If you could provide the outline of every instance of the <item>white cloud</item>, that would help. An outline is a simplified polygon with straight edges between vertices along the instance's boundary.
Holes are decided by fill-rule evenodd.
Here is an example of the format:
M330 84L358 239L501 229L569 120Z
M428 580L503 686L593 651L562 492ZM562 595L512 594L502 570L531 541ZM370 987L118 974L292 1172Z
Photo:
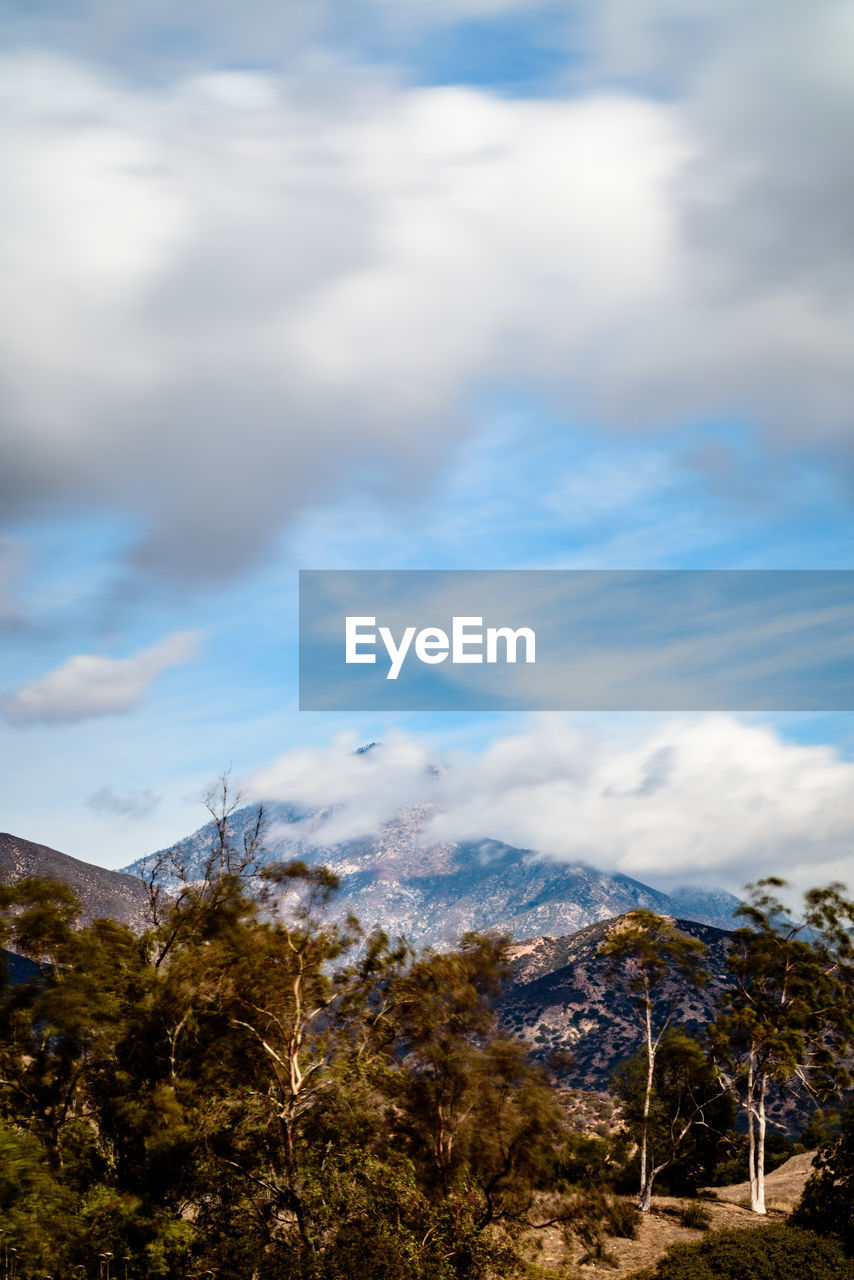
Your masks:
M833 879L854 880L854 765L828 747L786 741L773 727L745 723L725 715L676 719L616 735L581 731L564 716L533 717L522 730L496 739L480 753L457 753L434 771L428 749L403 737L365 756L354 755L351 740L339 740L327 749L288 753L252 780L255 795L284 799L309 808L340 804L341 810L311 838L328 843L371 833L403 805L430 804L436 813L423 833L426 840L455 841L494 838L562 860L580 859L657 883L722 884L736 891L749 879L776 873L803 887Z
M319 837L327 844L370 835L402 807L417 806L431 801L435 787L435 776L431 771L431 754L425 746L399 733L393 733L379 746L360 752L354 734L341 734L328 747L302 748L287 753L254 775L249 786L252 795L260 799L285 799L308 811L331 810L323 822ZM310 822L311 832L317 832L317 823Z
M177 632L128 658L116 659L98 655L74 655L42 677L5 696L0 704L7 719L14 724L44 723L64 723L129 711L138 704L155 678L163 671L190 661L197 651L198 635L191 632Z
M695 6L697 22L712 25L706 56L692 45L694 80L669 98L601 88L628 71L654 77L655 60L638 33L609 5L583 94L527 102L464 88L410 89L345 68L312 91L304 78L245 71L191 76L167 85L125 84L78 62L33 54L5 59L2 152L7 181L1 217L5 306L0 328L0 360L7 401L0 493L12 517L51 499L124 508L147 530L135 563L183 578L225 577L250 563L296 511L349 485L425 484L464 427L467 395L485 384L533 385L570 413L635 428L729 413L752 416L779 442L849 450L854 288L845 253L852 104L840 7L828 0L803 13L787 4L785 24ZM650 10L653 49L680 50L661 34L682 30L664 0Z

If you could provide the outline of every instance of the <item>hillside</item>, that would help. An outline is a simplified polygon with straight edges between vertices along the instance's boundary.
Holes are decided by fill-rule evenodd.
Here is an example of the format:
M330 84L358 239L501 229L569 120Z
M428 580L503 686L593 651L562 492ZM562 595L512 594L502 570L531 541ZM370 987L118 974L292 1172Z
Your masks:
M606 977L607 961L597 954L600 944L620 922L611 920L588 926L568 938L534 938L511 946L514 978L501 1004L501 1019L507 1030L525 1039L538 1059L544 1060L557 1051L570 1050L576 1062L570 1079L577 1088L605 1089L614 1066L640 1046L641 1031L628 998L614 988ZM703 991L687 990L677 1004L675 1022L690 1028L707 1023L713 1015L715 998L727 983L725 963L730 937L724 930L680 919L677 923L682 931L706 943L711 980ZM666 982L660 996L669 1003L671 989Z
M5 833L0 833L0 880L8 883L30 876L41 876L58 880L68 885L80 899L82 908L81 919L87 923L98 917L112 918L137 930L144 928L143 914L147 901L146 889L141 880L134 875L98 867L45 846Z

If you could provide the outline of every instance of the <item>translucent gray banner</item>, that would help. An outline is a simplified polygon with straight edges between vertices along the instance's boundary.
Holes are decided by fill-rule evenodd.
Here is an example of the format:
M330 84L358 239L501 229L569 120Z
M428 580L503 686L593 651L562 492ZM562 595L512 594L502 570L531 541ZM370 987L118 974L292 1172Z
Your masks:
M854 571L303 571L300 575L300 708L307 710L416 710L829 711L854 709Z

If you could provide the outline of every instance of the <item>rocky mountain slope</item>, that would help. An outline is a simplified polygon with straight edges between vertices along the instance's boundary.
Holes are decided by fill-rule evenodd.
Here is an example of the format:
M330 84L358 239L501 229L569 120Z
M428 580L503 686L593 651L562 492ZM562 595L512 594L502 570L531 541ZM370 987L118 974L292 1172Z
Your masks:
M0 833L0 881L8 883L29 876L41 876L58 880L66 884L77 894L82 906L81 920L87 923L98 917L109 917L138 930L144 927L143 914L147 899L145 887L138 877L127 873L108 870L77 859L46 846L28 841L7 833Z
M342 878L334 909L340 917L351 911L368 927L378 924L393 934L403 933L415 945L442 945L467 930L498 929L520 938L542 935L561 937L638 907L724 927L731 926L738 899L721 891L686 890L684 894L669 895L622 874L600 871L582 862L550 863L532 850L519 849L494 839L458 844L429 844L422 834L431 812L426 806L408 808L373 835L328 846L311 837L326 815L301 813L290 805L270 805L265 857L269 862L298 857L313 865L326 864ZM191 877L199 875L216 836L210 823L178 843L174 851ZM238 848L257 811L249 806L232 814L228 832ZM125 870L143 875L147 860L140 859Z
M615 919L590 925L571 936L559 938L539 937L515 944L510 948L514 976L501 1005L501 1020L507 1030L525 1039L536 1057L544 1061L559 1051L570 1051L575 1061L570 1080L576 1088L605 1089L614 1066L635 1051L642 1042L642 1033L630 1001L606 978L607 960L597 954L599 946L621 922ZM727 982L725 963L729 945L729 933L711 926L679 919L679 929L707 944L710 981L703 990L688 990L678 995L674 1023L690 1028L706 1024L713 1015L715 999ZM665 983L660 996L663 1003L680 991L676 985Z

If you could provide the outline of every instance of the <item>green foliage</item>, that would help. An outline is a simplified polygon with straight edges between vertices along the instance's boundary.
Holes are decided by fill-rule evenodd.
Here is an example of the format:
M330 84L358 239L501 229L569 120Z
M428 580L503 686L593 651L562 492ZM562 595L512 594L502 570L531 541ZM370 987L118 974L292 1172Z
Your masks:
M793 1217L795 1222L805 1227L828 1234L838 1234L849 1252L854 1252L854 1103L848 1102L839 1133L828 1139L818 1152L812 1175L806 1186L802 1200Z
M854 905L842 897L840 884L806 893L802 920L794 921L775 893L786 884L773 876L748 887L749 896L738 912L749 923L734 934L734 944L728 963L733 982L720 997L718 1016L711 1032L717 1058L739 1096L747 1118L748 1158L752 1208L765 1212L759 1181L765 1165L766 1102L770 1086L799 1088L806 1083L812 1094L832 1096L850 1081L844 1063L854 1030L854 951L850 934Z
M842 1120L842 1114L837 1108L817 1108L810 1117L799 1137L799 1143L803 1150L813 1150L826 1146L834 1141L839 1133Z
M749 1174L748 1136L743 1133L731 1133L727 1136L726 1149L730 1153L718 1162L709 1178L704 1185L713 1186L724 1186L746 1182ZM765 1173L772 1172L798 1152L799 1147L782 1131L775 1129L767 1133L765 1144Z
M643 1274L643 1280L777 1280L854 1280L854 1263L846 1257L837 1243L813 1232L786 1226L767 1227L714 1232L698 1243L673 1245L658 1266Z
M669 1150L657 1161L651 1146L655 1133L654 1103L657 1066L664 1040L670 1031L679 1001L687 987L700 988L708 981L704 944L679 930L675 922L646 910L636 910L626 915L600 946L599 954L608 958L608 975L626 994L634 1006L643 1037L643 1066L639 1061L629 1096L637 1102L636 1136L639 1152L639 1206L646 1211L650 1208L653 1184L657 1176L672 1166L687 1134L703 1116L704 1101L695 1106L690 1089L683 1093L683 1104L667 1123ZM658 1146L662 1146L662 1128L658 1127Z
M628 1163L628 1137L621 1131L609 1136L592 1134L587 1132L571 1132L566 1134L556 1152L554 1173L556 1179L575 1186L589 1186L597 1184L618 1184L621 1190ZM631 1187L637 1183L636 1171L632 1170Z
M75 930L78 905L65 888L34 880L0 892L0 926L42 963L39 981L3 990L0 1107L0 1231L29 1263L68 1273L104 1252L127 1260L137 1280L172 1280L209 1271L259 1280L329 1280L361 1273L398 1280L475 1280L515 1274L536 1191L551 1179L563 1115L553 1085L520 1044L498 1033L494 1007L507 971L505 940L471 934L452 953L415 955L378 934L365 939L355 919L336 925L325 916L338 882L330 872L292 861L257 876L250 847L231 848L225 800L214 812L218 837L201 881L184 882L170 903L152 892L152 927L143 938L108 920Z
M599 954L608 958L610 976L619 982L633 1000L644 1021L648 1012L661 1018L663 1008L665 1025L669 1021L674 1001L666 1001L657 1011L651 1003L652 993L664 983L678 977L695 987L704 985L709 976L704 961L706 949L702 942L682 932L672 920L644 909L638 909L625 915L599 948Z
M650 1171L673 1194L690 1194L709 1182L735 1114L735 1104L701 1045L681 1029L670 1027L660 1037L654 1061L650 1088L648 1053L642 1048L617 1069L612 1080L612 1088L621 1101L624 1119L632 1136L638 1141L645 1134Z
M523 1271L524 1241L551 1222L581 1240L590 1259L606 1259L608 1238L634 1235L638 1216L612 1189L625 1174L630 1137L641 1132L658 1171L692 1186L708 1169L707 1135L680 1133L686 1116L702 1116L704 1132L726 1121L714 1074L698 1044L670 1026L681 980L702 982L702 949L658 917L638 912L611 938L608 952L646 1027L656 1018L645 1057L624 1066L620 1087L629 1133L574 1133L554 1079L498 1028L496 1008L508 971L506 939L471 933L452 951L414 953L378 932L366 937L356 921L328 919L337 877L297 861L260 871L261 818L240 847L232 845L228 818L235 802L224 779L221 799L210 803L216 837L199 879L182 878L177 854L168 864L179 888L168 900L152 885L151 926L142 937L107 919L78 929L79 905L66 888L36 879L0 888L0 934L39 962L36 981L0 989L0 1232L30 1273L72 1274L104 1252L125 1260L136 1280L176 1280L212 1272L242 1280L337 1280L362 1275L390 1280L507 1280Z
M4 1234L3 1239L17 1247L21 1256L45 1266L51 1265L54 1258L62 1256L64 1242L75 1227L72 1218L74 1204L73 1197L53 1175L39 1142L31 1135L8 1124L1 1124L0 1129L0 1229Z

